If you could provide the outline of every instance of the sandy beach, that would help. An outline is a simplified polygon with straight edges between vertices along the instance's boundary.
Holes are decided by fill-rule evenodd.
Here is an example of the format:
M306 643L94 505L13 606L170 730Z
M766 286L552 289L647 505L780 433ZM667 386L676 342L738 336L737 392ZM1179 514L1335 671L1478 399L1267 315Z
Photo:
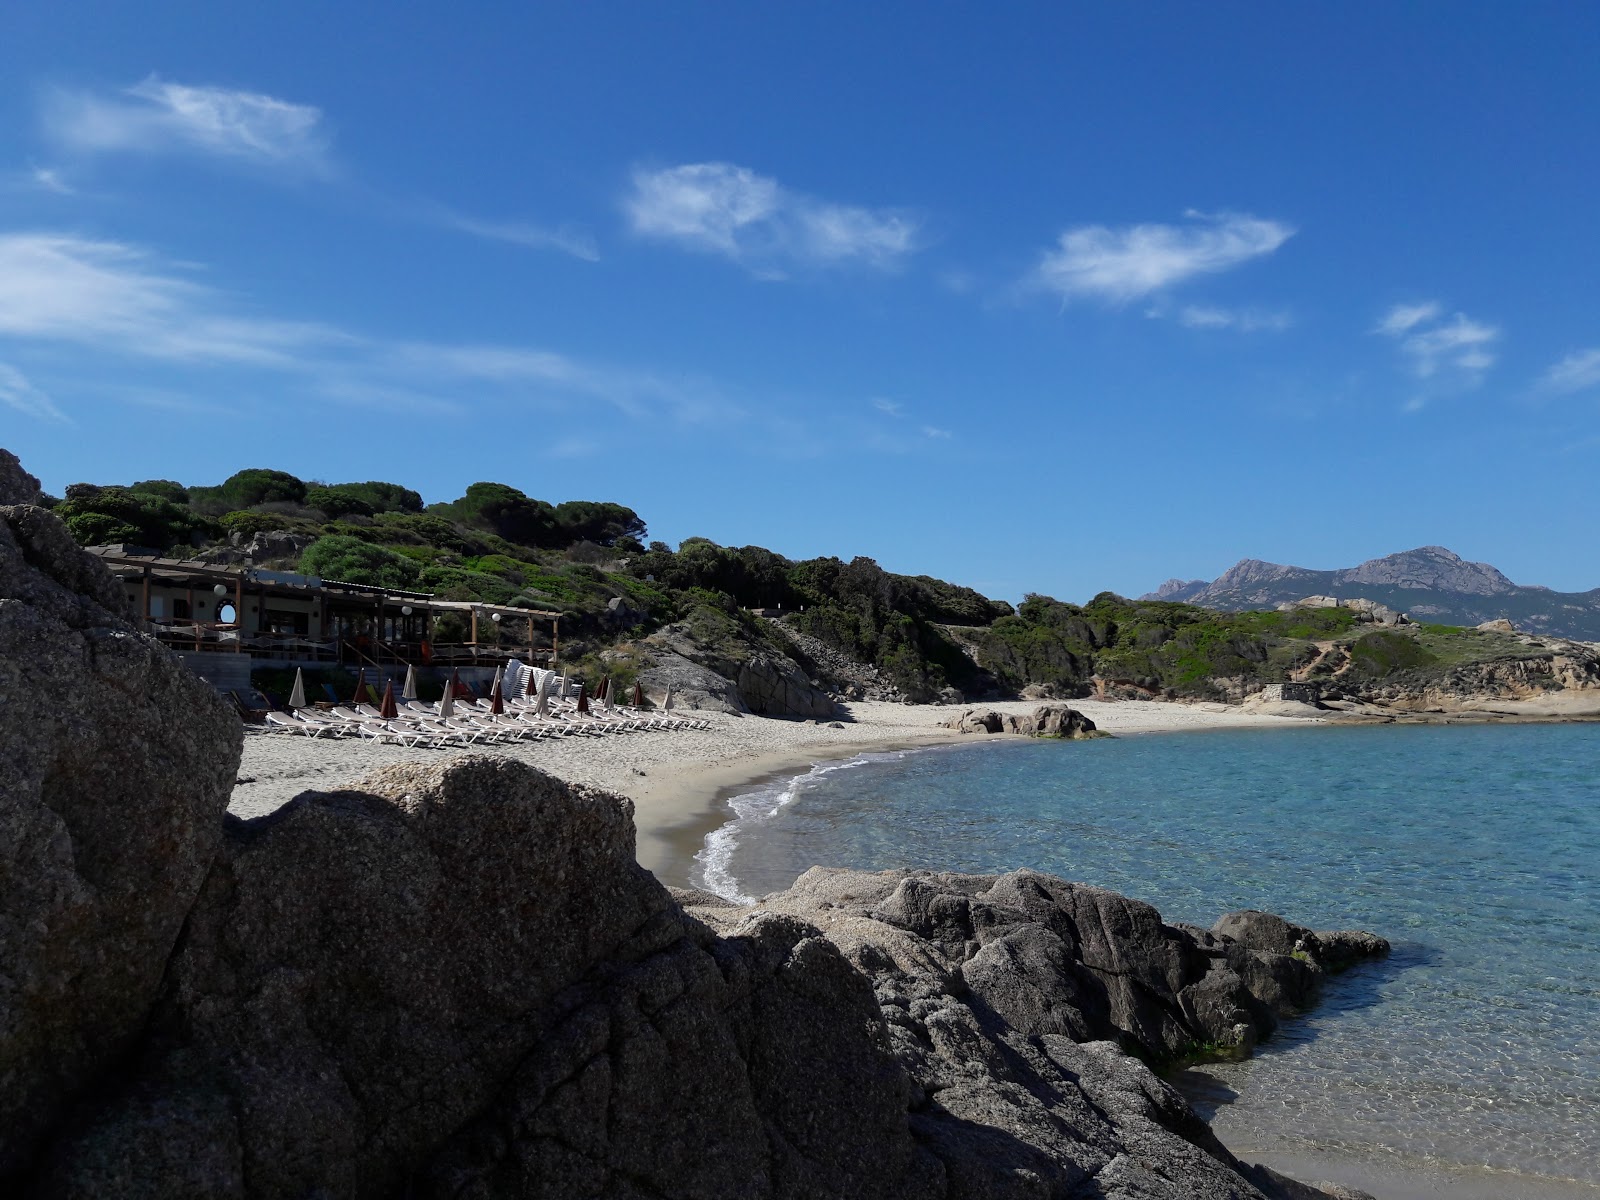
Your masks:
M863 701L844 706L849 718L834 724L712 713L695 713L713 724L711 730L633 733L612 737L498 744L484 751L518 758L569 781L591 784L626 795L635 802L639 861L670 885L687 886L689 864L708 833L725 819L717 801L730 790L772 776L801 773L817 762L845 759L861 752L957 742L999 743L1013 739L1005 735L961 735L940 726L963 707L919 706ZM345 739L316 739L250 730L229 812L246 819L270 812L305 790L336 790L380 765L436 756L441 752ZM1304 727L1316 723L1299 718L1252 713L1221 705L1081 700L1072 705L1112 735L1255 727ZM1037 701L985 703L982 707L1004 712L1029 712Z

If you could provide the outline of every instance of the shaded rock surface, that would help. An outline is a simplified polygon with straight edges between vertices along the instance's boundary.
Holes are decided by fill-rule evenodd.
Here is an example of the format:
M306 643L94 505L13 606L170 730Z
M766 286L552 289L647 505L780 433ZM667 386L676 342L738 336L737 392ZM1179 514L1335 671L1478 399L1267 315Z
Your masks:
M58 519L40 507L0 506L0 1178L28 1160L70 1096L123 1052L150 1010L169 955L216 851L242 745L239 722L210 689L132 622L123 587L97 559L78 548ZM0 492L14 499L38 488L8 453L0 462Z
M39 480L24 469L19 459L10 451L0 448L0 505L37 505L43 496Z
M250 563L256 565L279 564L291 570L296 566L305 549L315 540L315 536L284 530L267 530L256 532L247 538L236 532L231 533L227 542L214 545L196 555L205 561L228 565Z
M663 692L671 683L677 707L806 719L831 718L837 713L835 702L818 681L812 679L799 659L804 653L789 642L780 623L769 622L750 628L720 612L702 608L686 620L658 631L645 640L654 662L640 674L643 685L654 693Z
M1009 733L1026 736L1078 739L1102 736L1091 719L1066 704L1055 703L1037 706L1031 713L1007 714L995 710L969 709L944 721L943 726L965 733Z
M1255 1039L1299 996L1317 967L1210 932L1165 924L1149 905L1028 871L996 877L813 869L790 890L743 908L700 892L674 895L634 863L630 802L556 780L512 760L479 756L383 769L350 791L307 795L250 824L231 819L138 1043L121 1068L87 1091L17 1191L34 1196L795 1197L1257 1197L1289 1194L1246 1174L1178 1095L1126 1051L1167 1059L1197 1040Z

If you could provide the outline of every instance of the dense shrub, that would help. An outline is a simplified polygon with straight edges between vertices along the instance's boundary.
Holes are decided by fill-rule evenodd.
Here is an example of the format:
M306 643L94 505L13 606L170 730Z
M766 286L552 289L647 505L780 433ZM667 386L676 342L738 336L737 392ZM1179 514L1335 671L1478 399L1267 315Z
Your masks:
M74 484L67 489L67 497L54 510L82 546L124 541L166 552L176 546L190 546L218 535L220 530L216 523L203 517L153 491L137 491L127 487Z
M307 486L303 481L286 472L256 468L238 471L216 487L197 487L189 489L189 503L196 511L212 516L271 502L305 503Z
M422 569L418 563L392 550L347 536L332 535L319 538L308 547L300 560L299 569L302 573L332 580L403 589L417 588Z

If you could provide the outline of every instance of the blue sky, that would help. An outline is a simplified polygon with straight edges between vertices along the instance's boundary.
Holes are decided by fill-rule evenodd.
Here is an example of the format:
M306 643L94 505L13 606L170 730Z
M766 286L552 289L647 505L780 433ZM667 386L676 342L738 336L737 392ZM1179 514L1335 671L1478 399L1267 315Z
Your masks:
M1106 587L1135 595L1171 576L1211 578L1243 556L1328 568L1431 542L1497 565L1518 581L1577 590L1600 585L1595 462L1600 446L1599 8L1588 5L699 5L121 5L12 5L0 20L0 439L57 493L69 482L165 477L210 484L247 465L332 481L389 478L445 500L484 478L548 499L613 499L637 508L658 538L762 544L791 556L869 554L893 570L939 575L1012 599L1032 589L1079 601Z

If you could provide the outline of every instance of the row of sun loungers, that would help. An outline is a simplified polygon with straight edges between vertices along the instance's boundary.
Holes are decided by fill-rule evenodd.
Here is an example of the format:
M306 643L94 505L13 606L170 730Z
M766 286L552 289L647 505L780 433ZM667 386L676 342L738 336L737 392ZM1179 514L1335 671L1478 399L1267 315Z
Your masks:
M316 738L361 738L399 745L447 748L574 737L608 737L632 732L710 729L711 723L675 715L623 708L578 713L572 705L546 703L547 714L541 716L533 699L505 700L502 714L494 714L490 702L458 699L447 716L440 716L439 705L415 701L403 702L396 717L387 718L373 705L336 706L326 710L304 710L266 713L267 730Z

